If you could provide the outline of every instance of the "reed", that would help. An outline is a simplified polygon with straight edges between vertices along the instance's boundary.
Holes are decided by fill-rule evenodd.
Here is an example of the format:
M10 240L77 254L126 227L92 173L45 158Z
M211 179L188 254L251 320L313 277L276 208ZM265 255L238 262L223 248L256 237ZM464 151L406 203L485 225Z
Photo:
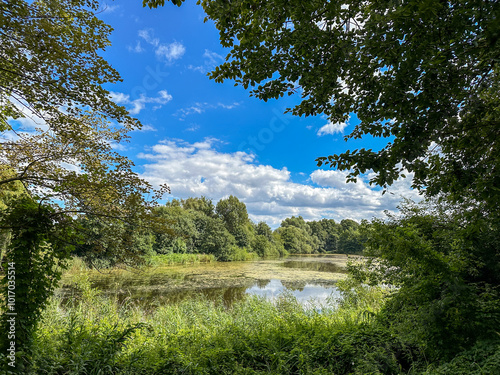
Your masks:
M384 300L384 292L378 287L356 286L360 289L358 298L339 303L335 300L306 309L291 295L286 293L273 302L252 295L228 308L220 301L212 302L200 297L152 308L140 307L130 300L119 302L115 299L105 297L92 287L84 275L74 281L77 291L72 299L65 303L57 297L53 297L44 312L34 339L31 374L38 374L288 374L445 374L446 365L457 371L452 373L482 373L478 372L459 372L461 368L472 369L472 362L478 359L471 353L448 364L427 364L412 343L404 342L388 327L376 319ZM491 369L500 362L500 345L483 348L483 361L474 365ZM345 290L355 293L346 282Z
M209 263L217 261L213 254L195 254L173 253L170 254L163 254L153 255L147 258L146 261L147 264L153 266L157 266L179 264L186 264L205 263Z
M33 359L33 373L42 374L167 374L171 373L198 374L276 373L290 374L297 373L342 373L359 365L365 353L355 348L366 339L358 334L370 320L359 308L346 306L339 308L334 302L308 309L299 304L293 296L284 294L273 303L255 296L249 297L229 308L224 306L223 301L211 302L202 298L196 298L151 309L137 306L131 300L122 302L102 296L99 292L91 288L88 279L82 276L74 281L78 293L67 303L56 297L52 298L43 316L35 337L35 349Z

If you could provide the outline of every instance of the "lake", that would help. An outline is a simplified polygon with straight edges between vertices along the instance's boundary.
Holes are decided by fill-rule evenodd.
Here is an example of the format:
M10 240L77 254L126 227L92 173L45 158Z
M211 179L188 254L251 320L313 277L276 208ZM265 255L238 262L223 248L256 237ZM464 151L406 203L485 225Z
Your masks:
M264 260L241 262L218 262L202 264L175 265L147 268L143 270L133 269L115 269L111 271L82 271L77 275L64 275L57 293L70 300L75 292L71 286L73 277L88 277L93 287L98 288L103 294L117 298L120 302L131 301L137 304L154 307L159 305L202 296L211 300L223 302L227 306L249 295L257 295L272 300L285 293L294 295L300 303L307 305L325 303L340 297L335 286L337 281L345 277L347 256L335 254L336 255L315 255L291 256L284 259Z

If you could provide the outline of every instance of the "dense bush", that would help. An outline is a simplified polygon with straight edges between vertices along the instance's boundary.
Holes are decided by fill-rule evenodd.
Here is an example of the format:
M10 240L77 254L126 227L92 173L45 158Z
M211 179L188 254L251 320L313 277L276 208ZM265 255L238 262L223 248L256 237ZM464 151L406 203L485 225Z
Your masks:
M481 342L498 338L500 323L500 255L497 241L500 228L495 218L476 211L455 211L453 207L433 200L419 205L409 204L403 206L400 217L392 217L387 223L376 219L367 231L367 254L373 256L369 272L356 267L351 269L360 281L376 284L384 282L396 288L381 313L381 318L400 335L424 348L428 357L433 360L449 359Z

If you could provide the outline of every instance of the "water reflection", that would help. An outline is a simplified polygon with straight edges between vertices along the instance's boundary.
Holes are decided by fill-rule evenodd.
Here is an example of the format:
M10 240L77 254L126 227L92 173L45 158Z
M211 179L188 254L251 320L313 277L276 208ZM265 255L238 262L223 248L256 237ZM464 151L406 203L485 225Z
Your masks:
M307 282L303 281L287 281L281 280L281 282L285 289L292 291L302 291L305 287L307 284Z
M164 304L174 303L189 299L197 299L201 297L228 307L250 295L257 295L269 300L273 301L283 293L288 293L294 296L298 302L305 306L311 305L312 301L319 304L326 303L333 298L339 298L338 290L333 285L327 286L313 284L309 284L304 282L287 282L276 279L266 280L249 281L248 286L234 287L219 287L188 289L168 290L157 288L138 289L136 284L132 289L119 288L113 289L103 289L102 293L109 297L116 298L119 304L128 303L132 303L146 308L151 307L160 306ZM71 303L79 293L75 288L67 287L58 291L60 295L66 303Z
M178 265L157 267L138 272L121 270L116 270L106 273L84 270L80 276L87 278L93 287L98 289L104 295L116 298L120 302L132 303L152 307L188 299L205 298L229 306L248 295L257 295L273 300L281 293L293 294L301 303L306 304L311 297L322 303L332 296L336 298L338 294L334 284L344 276L346 257L336 255L335 257L317 256L246 262L235 262L182 266ZM70 276L62 281L58 294L70 301L79 295Z
M338 265L338 264L327 262L312 261L292 260L288 260L283 262L282 266L288 268L292 268L305 269L315 271L323 272L342 273L346 272L345 268Z
M272 280L267 279L263 279L261 280L257 280L256 285L260 288L262 289L266 287L271 281Z
M299 287L293 283L289 284L273 278L264 288L261 288L256 284L246 290L246 294L252 294L264 297L270 300L274 300L282 294L289 291L297 300L300 303L305 306L317 304L325 304L332 300L341 297L336 287L332 286L325 286L305 283L303 286Z
M235 302L243 299L245 296L246 287L228 287L226 288L207 288L195 290L184 290L170 291L162 293L151 293L150 295L141 297L141 303L145 305L161 306L163 304L179 302L188 299L197 299L201 297L216 303L222 303L224 306L229 307Z

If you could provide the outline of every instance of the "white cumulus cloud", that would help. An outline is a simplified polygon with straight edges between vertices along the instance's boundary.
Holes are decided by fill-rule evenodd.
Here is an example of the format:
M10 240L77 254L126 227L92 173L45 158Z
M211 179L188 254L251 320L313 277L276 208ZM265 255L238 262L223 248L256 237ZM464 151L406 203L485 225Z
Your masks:
M318 136L328 135L332 135L336 133L340 133L342 134L347 125L347 122L343 122L333 123L330 120L329 122L320 128L317 133Z
M181 43L177 42L166 44L160 42L159 38L153 37L152 30L149 29L139 30L138 34L142 39L155 48L155 55L160 59L166 62L170 63L175 60L179 59L185 54L186 48Z
M158 57L163 58L168 61L170 62L177 59L181 58L185 52L185 47L181 44L177 42L173 42L173 43L165 45L159 45L155 52L155 53Z
M383 216L383 211L387 210L395 212L402 196L418 199L418 194L410 188L410 179L400 179L393 185L392 194L382 195L380 190L369 186L366 180L361 179L355 184L345 184L346 173L332 170L317 170L309 175L310 184L297 183L292 181L290 172L286 168L278 169L268 165L257 164L254 155L243 152L226 153L218 151L219 140L207 139L192 144L181 140L167 139L153 146L137 156L146 162L142 176L156 186L165 183L171 187L173 196L181 198L205 196L215 201L233 194L246 204L251 218L256 222L263 220L274 226L278 226L285 217L301 215L307 220L318 220L325 217L340 220L346 218L357 220Z
M137 115L140 111L144 109L147 103L157 104L153 109L157 109L172 100L173 97L165 90L160 90L157 97L148 97L143 94L140 95L139 98L132 100L129 95L123 93L117 92L110 92L110 98L117 104L128 106L130 115Z

